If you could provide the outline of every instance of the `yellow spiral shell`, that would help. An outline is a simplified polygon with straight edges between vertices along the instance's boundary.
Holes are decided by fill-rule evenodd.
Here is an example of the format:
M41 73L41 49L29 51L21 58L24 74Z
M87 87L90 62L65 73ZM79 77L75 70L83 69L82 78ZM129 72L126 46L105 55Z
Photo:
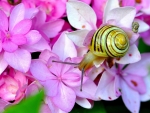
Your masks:
M89 49L94 55L102 57L112 57L114 58L119 57L123 57L128 50L129 46L129 39L127 35L121 28L115 26L109 25L105 25L107 26L104 26L100 28L95 32L93 36L90 44Z

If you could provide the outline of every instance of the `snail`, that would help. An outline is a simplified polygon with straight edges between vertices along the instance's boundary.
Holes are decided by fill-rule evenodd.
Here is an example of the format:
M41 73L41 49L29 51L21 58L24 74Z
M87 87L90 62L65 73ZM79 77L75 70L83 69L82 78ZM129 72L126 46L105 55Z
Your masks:
M80 91L82 91L82 85L84 72L92 67L93 67L94 63L92 62L98 59L105 59L110 57L111 58L119 58L124 56L128 50L129 48L129 38L126 32L120 28L116 26L110 25L105 25L97 30L94 34L91 40L91 42L89 46L89 50L80 63L71 63L67 62L53 61L52 62L77 65L77 66L82 72L81 78L81 82ZM138 30L139 24L137 22L133 22L132 27L132 31L136 33L138 32Z

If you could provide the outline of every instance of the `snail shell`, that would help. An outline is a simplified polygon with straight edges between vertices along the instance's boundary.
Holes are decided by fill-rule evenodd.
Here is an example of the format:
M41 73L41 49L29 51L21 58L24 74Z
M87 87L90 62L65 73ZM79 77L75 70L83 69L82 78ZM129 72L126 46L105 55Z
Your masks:
M90 44L89 49L94 55L101 57L112 57L114 58L119 57L123 57L125 55L129 48L129 39L127 35L121 28L115 26L109 25L105 25L107 26L104 26L100 28L95 32L93 36Z

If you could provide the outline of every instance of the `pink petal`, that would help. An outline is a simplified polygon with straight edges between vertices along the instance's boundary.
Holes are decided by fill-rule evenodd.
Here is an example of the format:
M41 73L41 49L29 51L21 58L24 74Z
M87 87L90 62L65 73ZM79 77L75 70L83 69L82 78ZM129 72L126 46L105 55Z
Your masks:
M49 78L53 77L53 76L48 69L46 65L47 64L45 64L40 60L34 60L31 62L30 71L34 77L38 80L43 81L47 80Z
M95 32L95 30L92 30L87 33L89 34L87 34L85 39L83 43L84 46L89 46L93 36Z
M66 72L68 73L64 73L62 77L62 79L65 79L63 81L66 85L71 87L80 86L81 82L81 79L79 78L81 78L79 74L71 72ZM80 73L81 75L81 72Z
M1 52L0 55L0 65L1 63L0 68L0 74L2 74L2 73L6 68L8 65L8 64L5 60L3 54L3 52Z
M39 59L40 59L46 62L47 63L50 57L59 57L57 55L46 49L43 51L42 51L39 57Z
M133 74L128 74L128 75L123 77L126 82L129 86L130 87L134 90L140 93L140 94L144 94L146 91L146 87L145 83L143 79L143 77L137 76Z
M52 52L56 53L60 58L60 60L64 60L68 57L76 57L77 56L77 52L75 47L72 41L69 39L68 38L65 33L64 31L60 36L59 38L56 42L53 47Z
M128 51L125 56L118 60L116 60L117 63L124 64L134 63L140 60L141 58L140 51L139 53L138 49L135 44L134 44L130 46Z
M51 79L47 80L46 81L43 85L44 85L44 88L46 92L45 91L46 95L47 95L51 97L52 97L56 96L58 92L59 82L55 76L55 79Z
M88 109L93 107L90 102L86 99L84 98L77 97L76 99L76 103L84 108L88 108Z
M51 49L47 41L43 38L41 38L38 42L32 45L28 45L26 44L21 46L21 48L23 48L29 51L29 52L33 52L42 51L46 49L48 50L52 50Z
M42 37L40 33L36 30L30 30L25 36L27 39L27 43L25 43L31 45L37 43L41 38Z
M52 112L48 105L46 104L44 104L41 106L40 113L51 113Z
M82 2L78 1L71 1L67 2L67 15L69 23L74 27L78 29L87 29L89 30L96 29L96 22L97 20L96 15L93 9L88 5Z
M77 50L77 56L79 57L83 57L87 52L89 49L88 47L78 47ZM84 58L82 58L82 59L83 59Z
M121 87L122 97L123 101L125 105L130 111L130 112L135 113L139 113L140 103L140 97L139 93L131 88L122 80L121 83L121 85L122 89Z
M64 111L69 112L71 111L74 106L75 102L76 96L74 91L68 87L67 87L62 83L60 83L59 86L58 92L57 96L53 97L52 100L56 106L57 106Z
M98 67L98 68L94 66L90 72L88 73L89 77L93 80L95 80L95 79L104 69L102 66Z
M69 32L71 33L66 33L67 37L75 43L75 45L79 46L80 47L84 47L84 44L83 46L84 40L85 40L87 35L89 32L89 30L76 30L78 31Z
M86 78L87 79L83 84L82 91L80 91L80 86L78 87L73 88L75 92L78 97L90 99L94 100L98 100L100 99L95 96L96 90L97 88L95 83L91 80Z
M51 38L55 37L62 28L64 24L64 20L59 19L59 20L52 21L44 23L40 28L40 30L44 32L47 37Z
M96 97L100 99L107 100L111 100L109 101L114 100L118 98L116 95L116 89L115 76L110 73L109 73L105 71L102 75L101 79L100 79L96 93Z
M33 95L34 95L39 92L39 91L42 87L42 85L37 81L35 81L31 83L27 88L25 93L27 97Z
M25 19L30 19L34 18L39 11L39 9L35 8L28 8L27 10L26 8L25 15Z
M12 11L10 15L9 22L9 30L12 31L12 30L17 23L24 19L25 9L24 5L22 3L20 4L15 6Z
M150 26L145 22L141 20L137 19L134 19L136 20L134 21L139 23L139 27L138 31L139 33L144 32L150 29Z
M0 53L2 50L2 42L0 40Z
M43 11L39 10L39 11L36 15L34 19L33 17L33 25L35 29L39 29L45 22L46 18L46 13Z
M119 1L117 0L107 0L104 11L103 21L104 25L107 21L107 19L106 19L109 13L112 9L120 7L119 6Z
M13 35L11 38L11 41L17 45L21 45L26 43L27 40L26 39L23 35L17 34L19 35L15 34L17 35Z
M15 34L22 34L22 35L27 33L30 29L32 24L32 21L28 19L23 19L25 20L21 20L20 22L15 25L11 32L12 32L13 36Z
M4 109L5 111L5 108L8 107L6 106L10 104L10 103L1 99L0 100L0 109L1 113Z
M9 40L6 40L5 43L4 41L2 46L5 51L10 52L14 52L16 49L17 51L18 45Z
M56 2L55 1L54 5L55 3L54 8L52 12L53 12L51 15L52 20L53 19L57 19L63 16L64 13L66 8L66 3L65 5L66 1L64 2L60 0Z
M150 76L148 74L144 79L146 86L146 93L142 94L141 97L141 101L145 102L146 101L150 100L150 89L149 91L150 87Z
M13 67L13 68L22 72L27 72L29 69L31 61L31 57L30 53L26 50L22 49L17 49L15 52L11 53L5 52L4 55L5 60L7 61L9 65Z
M0 21L0 31L1 29L4 33L6 31L4 30L8 30L8 19L5 13L1 10L0 11L0 18L1 16Z
M121 8L116 8L111 10L108 14L106 18L106 22L109 20L116 20L117 25L128 28L131 28L133 20L134 20L136 12L136 9L133 7L119 7Z
M141 54L141 60L135 63L129 65L125 68L123 72L126 73L128 73L133 74L139 76L143 76L141 77L148 75L149 72L148 67L150 63L150 56L149 58L150 54L148 53L143 53L145 54Z

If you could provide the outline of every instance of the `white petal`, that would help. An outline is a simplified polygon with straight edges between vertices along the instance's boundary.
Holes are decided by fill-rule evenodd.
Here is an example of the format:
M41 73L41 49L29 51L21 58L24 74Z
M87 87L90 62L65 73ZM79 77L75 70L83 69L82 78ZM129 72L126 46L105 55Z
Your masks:
M106 22L109 20L116 20L117 25L128 28L131 28L132 24L133 21L135 17L136 11L134 7L119 7L121 8L116 8L111 10L108 14L106 18Z
M97 21L96 15L93 9L88 5L82 2L76 1L69 1L71 2L67 2L67 16L70 24L74 27L78 29L86 29L90 30L92 29L96 29L96 19Z
M116 60L116 62L122 64L126 64L138 62L141 58L140 52L139 51L136 45L134 44L131 46L130 47L128 51L125 56L118 60Z
M138 31L139 33L144 32L148 30L149 30L150 26L145 22L141 20L137 19L134 20L134 21L139 23L139 27Z
M64 60L68 57L76 57L77 56L77 52L75 47L72 41L66 36L65 32L63 32L60 36L59 38L54 45L52 49L53 52L59 56L61 60Z
M91 108L93 106L91 104L87 99L78 97L76 99L76 103L84 108Z
M76 45L80 47L84 47L83 44L84 41L89 31L90 30L78 30L73 32L67 33L66 32L67 37L73 41Z
M119 7L119 1L117 0L107 0L104 11L103 19L103 23L106 23L106 16L108 15L109 11L115 8Z
M121 83L121 85L122 89L121 87L122 97L123 101L125 105L130 111L130 112L135 113L139 113L140 103L140 97L139 93L134 90L128 86L127 85L125 82L125 81L122 80Z

